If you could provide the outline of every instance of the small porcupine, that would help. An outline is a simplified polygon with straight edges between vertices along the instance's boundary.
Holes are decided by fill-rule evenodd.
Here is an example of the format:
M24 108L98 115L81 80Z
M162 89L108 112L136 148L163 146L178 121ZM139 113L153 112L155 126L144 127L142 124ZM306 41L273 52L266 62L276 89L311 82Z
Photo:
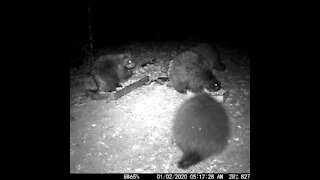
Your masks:
M91 94L93 93L95 94L101 92L110 92L116 90L116 87L120 86L120 82L126 80L131 77L133 73L132 74L131 68L132 68L136 65L131 60L130 56L126 54L121 54L119 55L104 55L98 58L94 64L93 67L91 74L92 75L94 80L97 87L95 90L86 90L87 94Z
M202 43L196 46L191 48L190 50L197 53L202 56L203 56L206 61L209 65L211 69L213 69L221 71L225 71L226 67L221 61L220 55L218 50L213 46L207 43Z
M216 78L210 69L204 61L203 57L193 52L189 51L185 51L176 57L170 62L169 69L169 77L175 90L181 93L185 93L187 89L195 93L202 92L204 88L210 91L218 91L220 88L220 82Z
M174 118L173 125L173 135L176 143L183 153L182 159L178 162L178 167L184 169L196 164L214 154L220 153L228 143L229 132L228 117L222 105L205 93L201 93L194 96L183 103L177 111Z

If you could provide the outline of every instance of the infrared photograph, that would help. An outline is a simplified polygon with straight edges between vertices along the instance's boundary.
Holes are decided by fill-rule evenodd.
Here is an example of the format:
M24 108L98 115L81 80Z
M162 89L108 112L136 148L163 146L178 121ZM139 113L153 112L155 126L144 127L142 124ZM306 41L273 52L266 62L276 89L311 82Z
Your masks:
M123 173L143 174L166 173L238 173L250 175L250 64L249 41L249 8L235 4L190 5L187 9L183 5L169 6L163 5L159 8L122 6L99 2L94 2L77 6L70 10L70 34L68 43L69 51L68 57L70 68L70 174Z

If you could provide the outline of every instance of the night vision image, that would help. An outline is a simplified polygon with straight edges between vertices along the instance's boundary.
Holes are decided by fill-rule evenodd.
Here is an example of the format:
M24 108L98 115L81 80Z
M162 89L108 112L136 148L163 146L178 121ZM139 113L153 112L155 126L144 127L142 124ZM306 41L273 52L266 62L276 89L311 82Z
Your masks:
M206 6L204 10L192 11L184 8L152 9L145 8L132 10L118 7L108 7L101 3L93 3L73 8L70 17L70 52L69 56L70 70L70 174L95 173L132 173L137 175L147 173L250 173L250 68L248 8L243 8L233 4L222 6Z

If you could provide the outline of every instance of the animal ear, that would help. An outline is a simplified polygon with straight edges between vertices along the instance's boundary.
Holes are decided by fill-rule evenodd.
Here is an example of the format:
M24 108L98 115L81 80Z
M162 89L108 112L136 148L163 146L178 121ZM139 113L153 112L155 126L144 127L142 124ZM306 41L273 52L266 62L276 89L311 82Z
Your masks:
M122 59L129 59L129 55L127 54L121 54L118 56Z

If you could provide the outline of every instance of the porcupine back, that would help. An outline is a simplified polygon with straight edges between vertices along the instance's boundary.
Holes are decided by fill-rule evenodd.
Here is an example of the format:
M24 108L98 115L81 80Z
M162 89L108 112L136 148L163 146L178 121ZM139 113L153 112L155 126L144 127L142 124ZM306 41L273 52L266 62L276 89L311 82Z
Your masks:
M222 105L218 102L205 93L203 93L194 96L183 103L177 111L174 118L173 133L175 141L183 153L182 159L178 162L178 167L184 169L196 164L214 154L217 154L221 152L227 144L230 129L229 128L227 115Z
M203 57L191 51L187 51L182 53L170 62L169 69L169 77L175 90L181 93L185 93L188 89L195 93L199 93L206 89L210 91L218 91L220 88L220 83L215 76L208 66L204 62Z

